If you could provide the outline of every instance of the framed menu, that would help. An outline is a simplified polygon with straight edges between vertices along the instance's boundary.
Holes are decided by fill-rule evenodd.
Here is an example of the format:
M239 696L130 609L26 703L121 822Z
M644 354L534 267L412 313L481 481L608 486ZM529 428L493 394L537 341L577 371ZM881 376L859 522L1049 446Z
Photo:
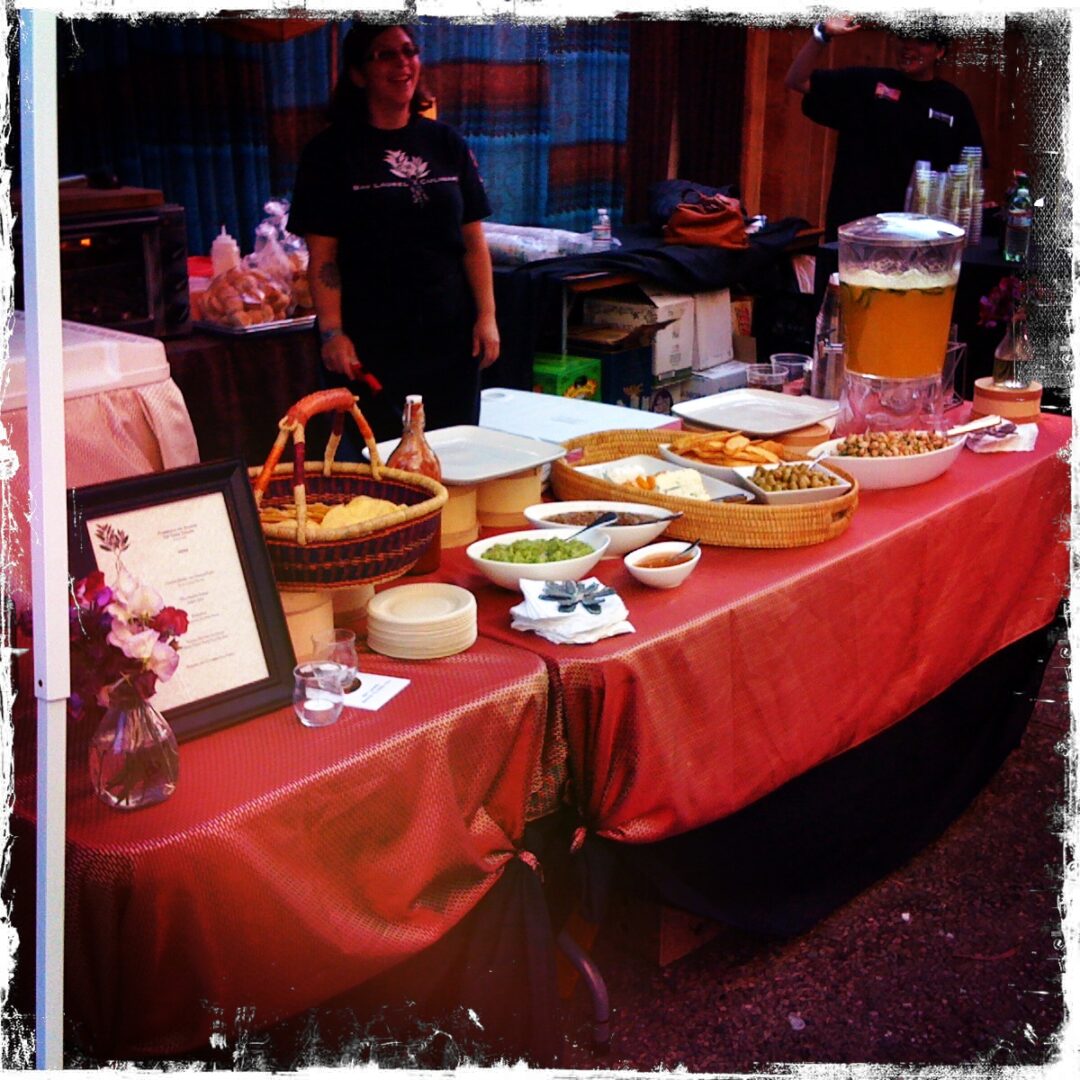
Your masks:
M180 640L180 664L171 678L158 684L153 703L172 725L178 739L188 738L281 707L291 701L294 655L245 466L239 459L186 467L69 491L69 561L75 578L101 569L109 586L122 574L159 594L165 604L188 613L188 630Z

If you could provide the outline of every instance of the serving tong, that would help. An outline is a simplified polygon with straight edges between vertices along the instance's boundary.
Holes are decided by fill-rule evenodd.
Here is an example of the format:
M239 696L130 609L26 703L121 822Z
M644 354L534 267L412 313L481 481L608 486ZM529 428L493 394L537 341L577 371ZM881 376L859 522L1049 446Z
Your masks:
M949 429L943 432L948 439L975 432L995 438L1004 438L1015 433L1017 429L1016 424L997 415L990 414Z

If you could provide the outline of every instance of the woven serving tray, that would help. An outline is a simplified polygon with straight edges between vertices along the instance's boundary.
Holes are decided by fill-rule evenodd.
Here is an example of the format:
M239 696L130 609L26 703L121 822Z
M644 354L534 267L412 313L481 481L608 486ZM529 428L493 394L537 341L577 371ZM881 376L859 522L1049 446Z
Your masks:
M647 503L683 513L682 517L672 522L664 534L675 539L701 539L702 543L719 546L758 548L787 548L813 545L839 536L847 529L858 504L858 483L847 473L831 464L830 469L851 482L852 487L836 498L814 503L785 507L732 503L708 503L628 488L578 471L577 466L597 464L639 454L659 456L658 446L671 440L671 431L616 430L590 434L565 441L568 456L551 465L551 487L560 500L598 499Z

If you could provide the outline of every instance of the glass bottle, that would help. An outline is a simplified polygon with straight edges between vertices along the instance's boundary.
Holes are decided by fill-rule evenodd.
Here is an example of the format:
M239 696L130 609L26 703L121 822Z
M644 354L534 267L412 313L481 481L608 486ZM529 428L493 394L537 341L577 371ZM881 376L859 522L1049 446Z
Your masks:
M1025 374L1033 358L1033 351L1028 332L1027 320L1024 312L1018 312L1010 322L1005 335L995 351L992 377L994 386L1011 389L1022 389L1028 387L1028 380Z
M1013 183L1006 193L1004 209L1005 220L1004 225L1002 257L1007 262L1019 263L1027 261L1033 220L1033 201L1030 189L1030 182L1027 174L1020 170L1015 170Z
M442 477L441 466L425 435L425 412L421 395L407 395L404 408L402 438L387 460L388 466L399 470L418 473L440 482ZM441 544L440 527L437 523L435 533L429 545L408 573L413 575L428 574L438 569L441 558Z
M823 376L826 366L825 360L827 346L840 344L842 340L839 273L835 272L830 275L815 323L814 350L810 392L814 394L815 372Z

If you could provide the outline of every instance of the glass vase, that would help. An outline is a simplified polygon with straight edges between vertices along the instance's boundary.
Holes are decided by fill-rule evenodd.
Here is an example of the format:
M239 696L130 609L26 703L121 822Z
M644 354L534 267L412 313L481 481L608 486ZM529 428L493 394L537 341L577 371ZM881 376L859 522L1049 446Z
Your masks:
M179 774L179 754L176 737L169 724L150 703L129 687L112 691L110 705L91 740L89 751L89 773L94 790L103 802L116 809L131 810L163 802L175 791Z
M1033 358L1033 352L1028 332L1026 319L1015 317L1010 322L1003 338L995 351L992 377L993 385L1009 389L1025 389L1029 383L1026 373Z

